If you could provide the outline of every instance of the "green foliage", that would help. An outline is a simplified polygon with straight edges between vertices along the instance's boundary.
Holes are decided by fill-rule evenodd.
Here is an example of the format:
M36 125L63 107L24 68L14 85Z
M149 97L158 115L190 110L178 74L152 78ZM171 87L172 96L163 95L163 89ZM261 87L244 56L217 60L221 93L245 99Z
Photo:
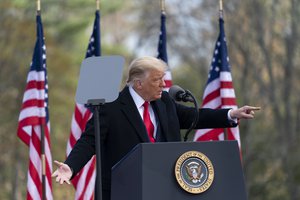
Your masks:
M238 105L250 104L262 107L262 111L258 112L255 121L241 121L240 126L243 160L243 166L249 199L258 200L298 200L300 196L299 144L300 116L300 86L299 82L300 70L300 30L298 23L300 16L300 5L298 1L291 0L285 1L258 0L252 1L248 0L244 1L233 0L224 3L225 29L234 84ZM0 114L0 146L2 153L0 160L0 186L1 190L0 199L24 199L26 190L28 159L28 149L16 136L16 128L28 71L32 56L36 33L35 21L36 9L36 1L28 0L0 0L0 50ZM47 61L49 81L52 152L53 159L64 160L66 144L69 134L72 114L74 107L74 98L80 66L85 54L93 23L96 7L96 1L76 0L49 0L40 2L47 50ZM174 0L166 3L169 64L172 70L173 82L191 91L197 98L200 105L214 46L218 32L218 3L214 1L202 1L198 2ZM125 57L127 65L137 54L156 55L160 15L159 2L110 0L101 0L101 38L103 55L119 54ZM74 193L72 186L61 186L53 182L54 199L69 199Z

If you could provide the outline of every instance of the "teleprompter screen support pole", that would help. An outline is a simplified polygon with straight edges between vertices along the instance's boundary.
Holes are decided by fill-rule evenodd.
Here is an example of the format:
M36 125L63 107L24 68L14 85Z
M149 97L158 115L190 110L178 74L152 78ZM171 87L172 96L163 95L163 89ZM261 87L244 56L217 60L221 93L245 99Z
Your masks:
M87 107L88 107L93 111L94 121L95 138L96 152L96 179L95 196L95 200L102 200L102 176L101 157L101 144L100 125L100 110L102 105L104 105L105 101L104 99L98 99L96 100L88 100Z

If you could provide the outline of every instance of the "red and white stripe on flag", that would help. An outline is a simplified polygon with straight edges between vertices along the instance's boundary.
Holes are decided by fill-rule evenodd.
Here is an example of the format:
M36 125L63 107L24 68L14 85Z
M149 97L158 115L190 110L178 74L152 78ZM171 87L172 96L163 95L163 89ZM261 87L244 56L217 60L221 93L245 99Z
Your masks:
M233 109L237 108L235 97L235 93L232 84L232 78L230 72L220 72L220 78L216 79L208 84L205 89L204 94L202 108L210 108L214 109L225 108L233 108ZM224 131L223 127L218 129L198 129L193 140L197 141L220 140L224 140ZM233 128L227 128L228 140L237 140L240 147L240 141L239 130L238 126Z
M164 79L166 86L164 88L165 91L169 91L169 90L172 85L172 78L170 69L168 69L165 73Z
M22 109L20 113L18 130L17 134L20 139L29 146L29 164L27 176L27 199L42 199L42 170L41 147L41 126L43 126L45 138L44 142L45 146L46 182L46 199L53 199L52 194L52 182L51 178L52 168L52 160L50 146L50 135L49 131L50 123L45 124L45 123L41 121L45 121L45 113L43 108L43 100L36 99L36 96L43 96L43 91L38 89L27 87L24 96ZM29 86L35 80L28 82Z
M94 155L92 158L76 176L72 179L72 183L76 189L75 198L77 200L93 200L94 198L94 191L96 175L96 167L95 169L96 159ZM67 145L67 154L68 156L79 138L84 131L86 124L91 117L92 117L92 113L84 106L80 104L76 104L74 113L72 119L70 136Z

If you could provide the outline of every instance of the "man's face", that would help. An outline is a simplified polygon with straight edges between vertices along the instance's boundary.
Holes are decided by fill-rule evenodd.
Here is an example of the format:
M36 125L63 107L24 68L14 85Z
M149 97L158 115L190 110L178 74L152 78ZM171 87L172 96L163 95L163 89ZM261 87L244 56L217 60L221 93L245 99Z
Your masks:
M162 93L163 89L165 86L166 85L164 79L165 72L157 69L152 69L154 70L149 71L147 75L144 79L140 80L140 83L139 92L138 92L143 99L147 101L152 101L161 98Z

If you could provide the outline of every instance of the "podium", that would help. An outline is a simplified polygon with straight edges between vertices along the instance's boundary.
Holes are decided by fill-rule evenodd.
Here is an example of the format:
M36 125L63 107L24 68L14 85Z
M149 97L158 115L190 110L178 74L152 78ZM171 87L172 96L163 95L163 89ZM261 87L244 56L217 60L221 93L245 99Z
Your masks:
M245 186L238 145L236 141L218 141L216 142L179 142L157 143L153 144L149 143L143 143L139 144L112 168L112 183L111 200L175 200L219 200L223 199L238 200L247 200L246 190ZM210 186L203 192L195 194L187 191L181 187L175 174L175 169L184 153L194 151L202 153L208 159L213 167L213 180ZM204 164L207 164L205 160Z

